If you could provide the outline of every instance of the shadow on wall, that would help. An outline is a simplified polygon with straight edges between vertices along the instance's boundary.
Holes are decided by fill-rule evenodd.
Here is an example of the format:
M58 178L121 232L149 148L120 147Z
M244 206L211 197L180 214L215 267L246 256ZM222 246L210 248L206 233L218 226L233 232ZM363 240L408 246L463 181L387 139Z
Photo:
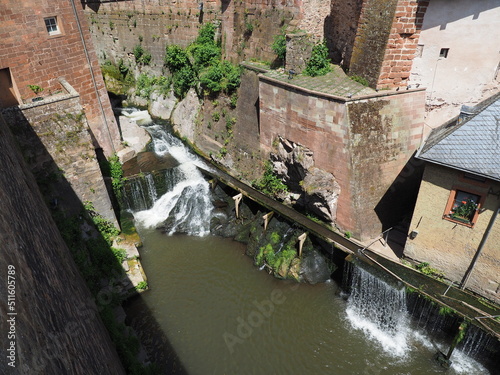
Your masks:
M481 13L499 7L498 0L480 0L472 2L468 0L455 0L452 8L449 6L447 1L430 1L428 7L426 14L427 16L424 20L422 30L430 29L439 26L441 30L445 30L448 24L460 20L468 18L471 16L473 21L479 18ZM430 18L429 15L433 15Z
M18 338L22 340L23 351L18 353L17 362L39 373L60 373L65 369L73 368L77 373L98 374L111 373L120 374L128 372L139 365L136 357L122 354L130 353L130 348L137 346L134 337L126 336L118 321L114 317L114 308L122 303L120 293L128 278L123 272L121 262L112 249L109 239L95 229L90 215L51 156L22 113L18 108L10 108L17 111L15 121L8 127L0 114L0 167L2 174L0 181L0 239L4 253L0 259L0 272L13 264L21 293L16 302L16 309L23 312L19 317ZM0 301L2 311L7 311L7 296ZM2 340L1 348L7 350L6 344ZM176 364L176 369L181 369L182 365ZM115 348L109 339L111 335ZM1 371L5 361L0 364ZM15 147L20 144L25 147Z
M98 12L100 7L101 1L99 0L81 0L82 8L83 9L85 9L87 7L91 9L96 13Z
M409 226L415 205L424 169L425 162L415 158L415 153L408 161L376 206L375 211L382 225L383 231L399 225Z
M8 304L19 312L16 318L16 331L17 347L23 347L22 351L15 352L15 361L20 369L20 373L60 373L70 369L77 373L97 374L108 373L123 374L124 370L99 316L99 310L78 272L71 254L60 233L33 177L20 152L15 140L2 117L0 116L0 167L2 173L0 180L0 240L2 244L2 254L0 261L2 279L7 280L7 276L2 274L9 268L15 270L16 291L15 305ZM79 200L70 190L68 182L60 175L57 186L65 191L64 201ZM7 288L0 288L0 311L7 311ZM64 215L59 205L52 205L52 214ZM3 370L3 366L7 366L7 361L0 361L0 373L8 373L7 369ZM45 166L57 169L52 160L45 160ZM6 351L7 340L1 340L1 348ZM67 232L67 238L72 239L75 233ZM42 182L45 190L49 188L48 183ZM70 220L63 220L67 227ZM17 124L11 124L15 130Z
M330 57L335 64L342 64L343 67L349 67L349 63L357 31L356 29L359 21L363 2L362 0L355 1L354 5L349 2L346 5L344 1L338 1L332 0L330 14L325 18L323 27L326 44L330 53Z

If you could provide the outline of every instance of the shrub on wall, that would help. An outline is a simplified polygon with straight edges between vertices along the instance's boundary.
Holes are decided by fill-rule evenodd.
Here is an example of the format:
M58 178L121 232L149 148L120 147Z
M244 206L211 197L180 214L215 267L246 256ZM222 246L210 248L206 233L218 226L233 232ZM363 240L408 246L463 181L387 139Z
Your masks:
M272 44L271 47L273 51L277 56L277 58L283 62L285 61L286 55L286 37L284 32L280 33L282 34L276 35L275 34L274 39Z
M152 55L148 52L139 44L134 47L133 53L137 64L149 65L150 61L151 62Z
M303 73L306 75L313 77L316 76L324 75L331 71L330 62L328 55L328 49L325 43L321 43L315 45L312 50L311 57L308 61L305 69Z
M207 23L201 27L197 39L185 49L175 45L171 45L167 46L165 59L165 66L172 72L174 93L177 97L183 98L189 89L196 86L198 82L210 94L217 94L221 92L229 93L235 90L240 84L240 68L227 61L221 61L221 48L215 40L215 26L211 23Z

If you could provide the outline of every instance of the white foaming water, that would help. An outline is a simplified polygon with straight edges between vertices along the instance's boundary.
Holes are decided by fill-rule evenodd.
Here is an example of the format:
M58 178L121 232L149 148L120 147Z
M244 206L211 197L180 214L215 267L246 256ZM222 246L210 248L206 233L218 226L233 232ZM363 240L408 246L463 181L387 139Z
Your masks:
M351 270L351 294L349 297L346 312L348 320L354 329L362 330L368 336L379 343L385 352L396 357L404 357L408 351L408 325L407 321L405 293L404 289L398 290L360 268L350 264Z
M361 268L349 263L347 267L351 277L351 294L348 299L346 311L347 319L353 328L361 331L372 340L379 343L384 352L397 360L404 360L410 357L416 348L425 348L431 355L437 351L437 343L432 340L425 334L418 330L412 329L410 320L406 310L406 298L404 289L396 289ZM488 370L478 362L456 348L451 357L452 364L450 374L463 375L489 375ZM443 352L447 351L450 343L438 344Z
M138 110L134 108L129 108L131 109L124 109L121 113L125 116L129 118L137 123L137 125L142 126L148 125L152 123L152 119L147 110Z
M146 111L136 111L126 116L130 117L135 116L145 123L152 124L144 128L151 134L154 153L161 157L169 154L179 162L178 168L182 177L178 180L173 188L155 201L150 209L133 213L137 224L149 228L157 227L166 224L166 233L171 234L178 232L201 236L209 234L210 228L210 222L213 207L211 202L209 185L196 167L198 159L188 151L181 141L165 131L161 125L154 124L146 119L151 119ZM147 181L149 189L152 181Z

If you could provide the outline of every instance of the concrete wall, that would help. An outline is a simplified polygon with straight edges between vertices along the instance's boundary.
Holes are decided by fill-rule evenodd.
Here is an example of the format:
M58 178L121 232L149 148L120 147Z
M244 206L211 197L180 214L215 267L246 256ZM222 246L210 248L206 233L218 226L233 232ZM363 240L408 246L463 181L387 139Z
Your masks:
M5 284L0 290L0 310L2 317L0 346L3 358L0 362L0 374L125 374L119 359L98 313L97 308L74 263L69 250L60 235L45 204L34 179L25 163L7 126L0 117L0 187L0 241L2 245L0 260L0 277ZM15 293L14 305L8 305L8 265L15 267ZM7 338L11 325L7 323L8 312L15 312L15 338ZM7 355L12 340L15 347L15 368L8 365Z
M63 77L72 85L79 94L96 143L95 147L101 147L108 156L120 145L119 131L114 118L91 40L86 19L79 2L75 2L76 16L70 0L44 1L23 1L5 0L0 11L0 47L2 51L0 58L0 68L10 68L12 77L18 89L20 103L30 101L35 95L27 85L37 85L44 88L43 97L60 90L58 78ZM44 22L44 17L56 16L61 33L57 35L49 35Z
M85 115L78 96L73 92L72 94L60 95L59 98L0 110L16 138L24 157L37 180L44 190L44 194L47 200L68 215L78 215L81 210L81 204L86 201L92 201L97 212L117 226L118 225L96 156ZM67 198L75 193L81 202L73 202Z
M428 262L432 267L443 271L448 279L460 283L474 256L494 211L500 206L497 196L488 194L489 187L495 192L500 191L500 182L489 181L483 187L472 181L461 178L463 173L452 169L427 163L420 189L417 202L409 230L418 230L417 238L407 240L404 252L405 256L423 262ZM500 268L500 218L497 218L467 285L468 288L495 301L500 303L500 280L498 272ZM472 228L443 219L445 208L451 191L453 187L467 191L476 192L485 197L484 204L481 209L477 221Z
M314 152L315 166L333 174L341 189L337 211L337 224L345 230L351 231L358 237L366 238L376 236L381 232L386 218L379 216L381 200L421 142L424 108L424 91L415 91L351 101L326 95L313 95L285 83L277 83L260 76L260 133L262 148L270 153L274 141L278 135L284 138L307 147Z
M432 0L429 5L423 24L419 41L419 51L414 60L411 72L411 83L418 83L427 88L427 104L434 110L427 120L429 126L434 127L457 115L462 104L471 104L476 103L498 91L499 79L498 69L500 61L500 48L498 42L500 38L500 28L498 24L500 17L500 8L497 0L479 0L475 1L459 0L451 2L444 0ZM440 57L441 48L450 48L446 58Z

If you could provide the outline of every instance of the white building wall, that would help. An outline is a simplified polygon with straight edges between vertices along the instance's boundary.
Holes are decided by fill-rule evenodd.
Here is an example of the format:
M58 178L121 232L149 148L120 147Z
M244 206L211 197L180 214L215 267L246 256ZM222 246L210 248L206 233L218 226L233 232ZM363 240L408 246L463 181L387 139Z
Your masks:
M410 80L410 84L418 83L427 88L427 103L432 109L428 114L426 121L428 129L439 125L458 114L462 104L474 104L498 91L500 76L499 72L500 56L500 0L430 0L429 6L426 12L419 40L421 54L414 59ZM440 52L444 47L449 49L447 58L440 57Z

